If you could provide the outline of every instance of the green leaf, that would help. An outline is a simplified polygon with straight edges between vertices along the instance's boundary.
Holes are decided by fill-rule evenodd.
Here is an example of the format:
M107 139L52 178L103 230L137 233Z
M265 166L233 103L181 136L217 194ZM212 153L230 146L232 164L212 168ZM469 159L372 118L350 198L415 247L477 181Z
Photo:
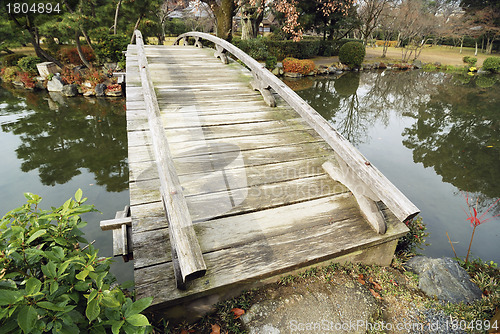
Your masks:
M85 269L83 270L79 273L74 276L79 280L84 281L88 275L89 274L89 270Z
M88 303L86 310L86 315L90 322L97 318L100 312L100 309L97 298Z
M54 311L65 311L65 307L63 307L57 306L57 305L47 301L41 301L37 303L36 304L36 305L42 308Z
M112 333L115 334L119 334L121 328L125 322L126 321L113 321L112 328Z
M64 258L64 252L63 248L59 247L60 246L56 246L52 248L52 251L57 258L61 260Z
M42 282L36 278L34 277L30 277L26 282L25 291L26 295L32 295L39 292L41 288L42 284Z
M135 314L126 318L126 321L132 325L135 326L148 326L149 324L149 322L145 315L139 314Z
M109 296L103 296L102 301L101 301L104 306L108 308L115 308L120 306L121 304L111 295L107 295Z
M5 279L0 280L0 289L6 289L13 290L17 289L17 285L16 284L13 280L7 279L3 278Z
M46 230L44 229L40 230L39 230L32 234L27 241L27 244L29 244L37 238L46 233Z
M56 265L54 262L50 261L47 265L40 267L42 268L42 272L48 277L50 278L54 278L56 275Z
M59 288L59 283L56 281L55 281L50 284L50 293L51 295L55 293L56 293Z
M25 333L29 333L33 328L35 324L38 317L35 308L32 306L25 306L20 309L17 319L19 325L23 331Z
M82 198L82 194L83 194L81 189L80 188L76 191L75 196L75 200L78 202L80 202Z
M140 313L148 307L150 306L153 300L153 297L146 297L148 298L143 298L136 301L126 309L124 315L126 318L134 314L136 314Z
M13 291L11 290L3 290L0 294L0 306L7 305L11 305L22 299L24 297L22 293L21 292L17 290Z
M86 291L91 287L91 283L86 281L80 281L76 283L75 286L74 286L77 291L85 292Z
M98 290L92 290L89 295L88 300L88 302L92 301L97 295L98 294Z

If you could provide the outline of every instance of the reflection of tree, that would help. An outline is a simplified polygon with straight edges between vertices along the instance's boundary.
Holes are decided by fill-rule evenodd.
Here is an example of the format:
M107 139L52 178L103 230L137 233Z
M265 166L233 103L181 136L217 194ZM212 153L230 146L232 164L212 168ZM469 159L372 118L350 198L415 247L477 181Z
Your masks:
M22 142L16 151L18 158L24 160L20 168L25 172L37 169L42 183L48 185L62 184L67 182L77 175L81 174L81 168L86 168L95 175L97 184L106 185L107 190L118 192L127 188L128 174L126 132L125 116L112 114L112 109L117 113L123 113L123 101L117 101L112 102L105 100L85 100L81 98L64 99L65 104L54 108L54 102L50 100L53 111L49 108L47 94L38 93L23 97L14 97L19 101L24 100L25 104L23 108L27 115L9 123L2 124L3 131L11 132L19 136ZM14 109L19 109L23 104L13 102ZM2 90L2 100L5 100L6 90ZM9 96L6 101L10 104L14 100Z
M414 161L423 163L424 167L433 167L437 173L443 177L443 181L451 183L460 190L483 194L490 198L500 197L500 115L497 110L500 102L497 86L486 88L477 87L472 79L471 83L440 85L436 94L432 94L429 101L418 109L418 120L411 128L407 128L403 134L405 136L404 145L413 150Z

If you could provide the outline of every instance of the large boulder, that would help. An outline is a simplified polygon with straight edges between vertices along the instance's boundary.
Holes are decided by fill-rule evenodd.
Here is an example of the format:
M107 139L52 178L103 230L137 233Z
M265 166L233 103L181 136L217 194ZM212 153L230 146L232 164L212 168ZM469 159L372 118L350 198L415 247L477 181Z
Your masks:
M77 85L73 84L69 84L71 85L65 85L62 90L62 93L64 96L71 97L77 96L79 94Z
M64 84L62 80L59 75L54 75L51 80L47 82L47 90L50 92L60 92L63 90Z
M469 274L453 259L445 257L436 259L423 256L415 256L406 263L406 267L415 273L419 275L419 287L428 297L435 297L443 301L454 303L459 303L461 302L470 303L482 297L482 292L475 284L471 282Z

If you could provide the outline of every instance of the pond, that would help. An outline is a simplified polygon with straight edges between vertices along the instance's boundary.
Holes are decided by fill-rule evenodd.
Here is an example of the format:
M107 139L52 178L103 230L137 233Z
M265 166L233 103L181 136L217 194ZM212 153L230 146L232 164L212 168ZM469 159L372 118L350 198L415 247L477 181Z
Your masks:
M116 211L122 210L129 202L126 123L124 99L86 98L82 97L66 98L58 94L42 92L31 92L0 85L0 154L2 161L0 165L0 216L26 203L23 193L30 192L43 197L41 207L48 210L52 206L60 206L80 188L88 199L87 204L93 204L101 213L87 213L82 218L89 223L84 229L86 240L95 241L94 246L100 250L98 255L112 257L112 232L102 232L98 224L102 220L114 218ZM111 270L122 282L133 279L133 269L131 263L123 263L122 258L116 258Z
M306 78L284 81L292 88L348 139L421 210L421 216L431 235L426 240L431 244L420 252L433 257L454 256L446 234L451 238L458 256L465 257L471 236L472 228L464 210L468 211L465 197L468 192L471 205L478 199L478 217L500 197L500 82L498 77L492 76L473 77L466 75L416 71L404 72L387 71L383 72L350 72L336 78ZM500 263L500 217L496 217L477 227L471 252L472 256ZM500 214L499 202L484 218Z

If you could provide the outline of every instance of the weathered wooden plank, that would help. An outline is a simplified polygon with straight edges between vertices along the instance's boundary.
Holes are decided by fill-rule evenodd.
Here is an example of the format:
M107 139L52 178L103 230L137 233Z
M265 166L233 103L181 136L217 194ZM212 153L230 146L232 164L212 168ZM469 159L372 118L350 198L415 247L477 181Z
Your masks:
M117 218L109 220L105 220L100 222L100 226L101 230L105 231L106 230L111 230L119 228L123 225L131 226L132 221L132 217L119 217L121 218Z
M154 87L149 77L147 60L144 54L142 37L139 31L134 31L138 45L139 65L143 89L143 93L147 111L153 145L158 168L159 179L161 186L161 196L165 206L167 216L170 223L169 231L171 244L178 257L175 262L178 263L180 272L176 272L176 279L178 287L182 286L186 281L204 275L206 271L206 267L192 224L189 214L186 201L183 195L181 186L176 173L172 158L169 151L169 147L160 118L160 111L154 91Z
M233 180L233 186L226 191L222 191L189 196L185 196L187 204L193 222L211 219L217 217L240 214L291 204L341 193L349 191L346 187L332 179L326 174L306 178L294 179L271 184L263 184L252 187L248 187L246 179L240 178ZM130 183L131 205L156 202L162 200L157 179L142 181Z
M234 124L215 126L193 126L182 128L166 129L165 133L169 139L169 143L180 142L187 142L197 140L201 138L210 139L219 139L267 134L286 132L297 130L305 130L310 127L303 123L302 119L294 119L283 121L272 121L244 124ZM145 144L150 141L149 129L129 131L128 136L129 142L133 145L141 141Z
M179 175L179 179L183 188L185 196L222 191L227 189L230 185L240 182L236 180L244 178L247 186L252 187L263 184L275 183L304 177L317 176L325 173L321 166L327 160L322 157L286 162L282 162L275 164L249 167L235 163L227 165L223 168L199 173L187 174ZM157 180L158 176L155 164L146 164L146 169L133 171L136 172L141 172L137 177L132 179L136 182L152 180Z
M244 151L244 161L246 166L252 166L276 163L282 161L289 161L306 158L331 155L333 151L327 144L320 142L314 143L292 144L279 147L273 147ZM179 175L214 170L214 165L226 164L234 159L236 150L231 152L222 152L209 155L198 155L182 157L174 157L174 163L178 171ZM142 147L131 147L129 150L129 165L154 161L154 156L149 146Z
M391 225L388 230L391 237L378 235L366 225L362 223L362 218L358 215L345 220L312 228L260 239L237 247L229 248L205 254L208 270L204 278L190 282L189 293L174 289L171 282L172 271L170 262L143 268L135 270L137 297L142 298L148 296L154 296L153 305L159 304L168 305L172 300L176 303L186 300L189 294L195 294L199 296L210 293L221 287L229 288L249 281L253 281L287 272L330 259L352 252L381 244L397 238L405 234L407 230L403 224Z
M358 209L350 194L344 193L338 195L265 210L252 213L207 221L198 223L194 226L200 241L200 246L203 253L212 252L226 248L235 247L258 240L294 231L342 221L358 214ZM135 250L137 259L135 265L136 269L172 260L168 250L169 245L164 242L168 238L168 229L164 228L151 231L136 232L134 236L138 246ZM221 238L221 235L228 235L232 238Z

